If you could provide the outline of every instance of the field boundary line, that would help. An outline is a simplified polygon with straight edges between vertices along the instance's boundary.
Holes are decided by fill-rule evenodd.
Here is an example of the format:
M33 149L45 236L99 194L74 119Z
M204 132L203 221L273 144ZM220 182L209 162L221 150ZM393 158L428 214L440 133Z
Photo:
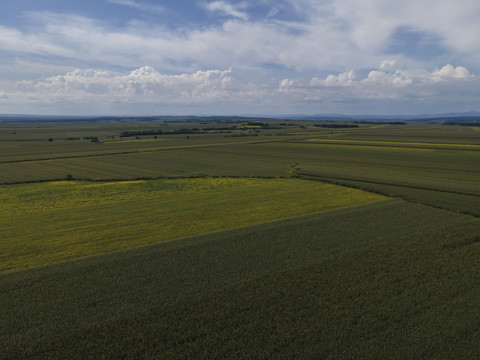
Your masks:
M303 177L311 177L329 180L352 181L360 182L368 184L374 184L392 186L421 190L433 191L452 194L461 195L465 195L469 196L480 197L480 194L476 194L464 192L434 188L411 185L388 182L376 181L355 179L355 178L338 177L324 176L326 175L310 174L306 173L296 172L294 176Z
M171 180L192 179L220 179L224 178L245 179L291 179L291 176L249 176L227 175L193 175L189 176L169 176L147 177L125 178L96 179L94 179L73 177L71 180L64 178L25 181L11 182L0 182L0 186L16 185L55 182L76 182L74 181L82 182L101 183L116 182L139 181ZM307 180L309 179L297 178L303 180Z
M454 144L445 144L445 148L440 144L432 144L432 146L423 143L418 145L413 144L409 145L404 144L400 142L393 142L390 144L380 144L370 143L366 141L363 143L354 140L350 142L351 141L339 142L341 141L335 142L334 140L324 139L312 139L310 142L309 139L305 139L305 141L300 141L292 140L287 142L294 143L305 144L324 145L347 146L353 146L376 147L384 148L407 149L437 150L454 151L468 151L479 152L480 148L461 148L469 146L475 147L479 147L479 145L469 144L470 145Z
M471 217L476 219L480 219L479 215L469 212L458 211L427 203L420 200L411 199L407 197L399 195L390 195L378 190L367 189L347 183L342 183L342 181L355 181L367 184L374 184L392 186L403 188L407 188L426 191L432 191L455 195L460 195L471 196L480 198L480 195L455 192L451 192L443 190L437 190L429 188L425 188L392 184L379 182L371 182L367 181L329 177L323 177L320 175L298 174L294 177L302 178L309 180L318 181L347 187L377 194L382 195L391 199L396 199L403 200L411 204L418 204L432 208L445 211L452 213Z

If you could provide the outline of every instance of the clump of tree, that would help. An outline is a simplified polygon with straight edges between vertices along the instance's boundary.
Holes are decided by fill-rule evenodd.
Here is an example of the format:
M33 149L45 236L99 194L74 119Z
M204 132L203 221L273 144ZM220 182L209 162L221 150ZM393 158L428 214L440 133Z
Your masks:
M219 121L214 121L210 122L203 122L200 124L206 124L215 123L215 126L208 126L200 128L196 127L188 128L181 128L168 131L159 129L139 130L126 130L120 133L120 137L129 137L148 136L167 135L190 134L198 134L212 132L224 133L234 131L245 131L252 130L252 127L264 129L283 129L280 126L263 122L250 121L246 122L243 121L237 125L231 125L231 122L228 123ZM225 126L221 125L225 123Z
M249 137L260 136L256 133L248 134L242 133L237 134L225 135L224 138L228 138L233 137L231 138L242 137Z
M359 124L382 125L405 125L408 123L401 121L366 121L362 120L360 121L354 121L354 123Z
M447 122L443 124L449 126L458 126L475 127L480 127L480 122Z
M228 127L205 127L201 129L205 132L210 131L229 131L238 130L238 127L236 126L232 126Z
M258 122L250 121L246 123L245 126L250 127L259 127L263 129L281 129L281 127L277 125L273 125L268 123L262 122Z
M359 126L360 125L352 124L347 124L329 123L325 123L321 124L314 124L314 127L327 128L358 128Z
M175 129L171 131L163 131L159 129L157 130L131 130L123 131L120 135L120 137L131 137L135 136L136 137L143 136L160 135L183 134L197 134L204 130L202 130L198 128L181 128L179 129Z
M162 135L163 133L163 131L158 129L159 130L128 130L124 131L119 135L122 137L144 136L147 135Z

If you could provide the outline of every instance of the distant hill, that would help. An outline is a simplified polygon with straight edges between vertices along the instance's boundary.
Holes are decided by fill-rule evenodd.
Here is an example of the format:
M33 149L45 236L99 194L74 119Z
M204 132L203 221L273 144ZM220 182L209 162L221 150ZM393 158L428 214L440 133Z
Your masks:
M464 121L473 122L480 121L480 112L472 111L468 112L449 113L433 114L398 115L355 115L333 114L303 115L285 115L279 116L276 118L289 119L321 121L352 121L367 122L371 121L378 122L406 121L412 123L443 123L447 121L450 122L466 122Z
M13 121L94 121L117 120L126 119L140 121L166 120L173 121L223 120L258 119L298 120L321 121L362 122L371 122L386 123L397 122L420 123L455 124L456 123L480 123L480 112L474 111L462 112L435 114L401 115L355 115L333 114L316 114L310 115L300 114L280 115L276 116L258 115L250 115L203 116L188 115L178 116L161 115L151 116L79 116L67 115L63 116L55 115L37 115L15 114L0 114L0 122Z

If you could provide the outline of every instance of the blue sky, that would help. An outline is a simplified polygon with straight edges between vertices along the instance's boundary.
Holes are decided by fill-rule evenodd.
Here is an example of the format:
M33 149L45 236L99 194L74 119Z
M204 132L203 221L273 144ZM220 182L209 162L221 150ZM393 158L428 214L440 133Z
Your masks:
M476 0L294 0L191 0L83 0L5 0L0 3L0 113L87 115L222 114L417 114L480 110L480 21L480 2Z

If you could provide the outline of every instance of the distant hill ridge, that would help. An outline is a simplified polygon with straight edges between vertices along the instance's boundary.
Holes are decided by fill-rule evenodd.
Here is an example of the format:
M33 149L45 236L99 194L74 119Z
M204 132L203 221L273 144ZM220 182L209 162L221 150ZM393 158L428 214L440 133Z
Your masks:
M405 121L412 123L461 123L465 122L472 123L480 123L480 112L474 111L468 112L463 112L432 114L404 115L355 115L333 114L316 114L310 115L300 114L278 115L229 115L220 116L220 115L203 116L199 115L177 115L125 116L115 115L109 116L87 115L83 116L65 115L42 115L20 114L0 114L0 122L16 121L107 121L127 119L131 120L142 121L167 120L171 121L232 119L231 120L249 119L264 120L298 120L352 122L367 122L371 121L380 122Z

